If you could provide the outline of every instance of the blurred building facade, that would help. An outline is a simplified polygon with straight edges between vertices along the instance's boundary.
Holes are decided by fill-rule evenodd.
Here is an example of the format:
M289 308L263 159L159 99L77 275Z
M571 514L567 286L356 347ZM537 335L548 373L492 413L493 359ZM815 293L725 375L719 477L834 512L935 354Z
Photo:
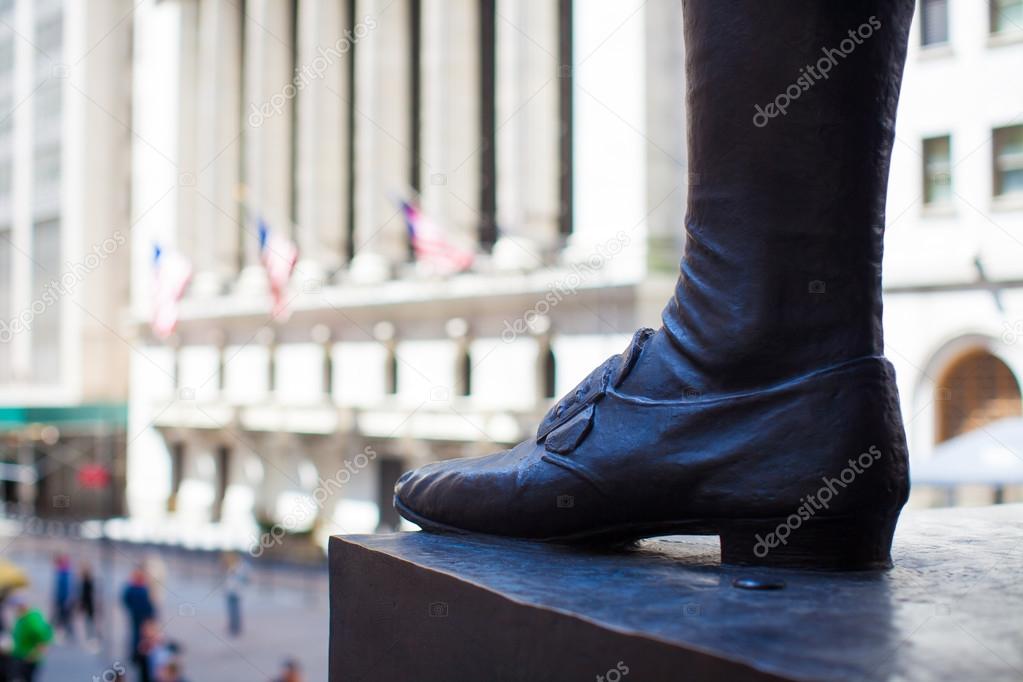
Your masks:
M99 516L120 513L123 478L128 376L128 346L111 340L108 331L119 329L129 293L129 192L131 25L119 22L132 7L128 0L100 0L86 4L72 0L6 0L0 3L0 323L0 490L5 510L44 516Z
M1001 418L1023 414L1019 389L1023 371L1023 163L1023 89L1019 85L1023 64L1023 0L922 0L914 23L900 106L890 185L884 270L886 350L896 368L913 457L926 459L937 444ZM972 501L990 502L990 492L975 491ZM993 447L1017 447L992 442Z
M128 498L134 535L172 540L188 528L206 528L212 543L250 542L260 526L317 535L397 526L391 502L393 483L403 470L432 459L485 453L527 437L548 405L609 355L622 351L635 327L656 322L678 264L685 190L681 16L675 4L638 2L592 3L568 0L144 0L134 12L132 317L136 322L131 378ZM410 258L409 239L395 197L413 195L451 238L481 254L470 272L448 277L433 276ZM163 343L150 337L146 323L153 297L151 253L157 242L189 257L196 270L173 338ZM273 321L256 231L257 219L297 242L301 253L289 296L290 317Z
M390 507L391 487L402 470L432 459L485 453L525 437L547 406L606 356L620 350L635 327L655 324L676 272L687 178L685 169L681 16L676 5L526 0L245 0L146 0L134 12L132 243L132 341L128 501L139 537L201 526L225 543L274 524L291 532L370 531L399 523ZM1022 1L922 0L913 25L891 174L885 268L887 353L897 368L912 456L925 459L936 444L998 418L1021 414L1019 379L1023 370L1023 236L1023 90L1012 86L1023 63ZM470 273L434 277L414 264L396 196L411 195L452 237L482 254ZM189 257L196 269L175 337L164 343L149 337L145 321L152 303L151 250L157 241ZM301 256L289 296L290 318L273 322L255 226L258 219L297 242Z

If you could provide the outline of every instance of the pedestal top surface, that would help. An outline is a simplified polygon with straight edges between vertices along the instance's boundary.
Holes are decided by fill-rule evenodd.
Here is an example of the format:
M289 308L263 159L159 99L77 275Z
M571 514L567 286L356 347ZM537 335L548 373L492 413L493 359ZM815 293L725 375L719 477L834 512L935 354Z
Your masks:
M1023 680L1023 504L993 507L934 510L905 513L897 529L891 570L842 574L720 565L716 538L676 537L645 541L633 548L618 550L583 549L476 536L445 536L418 532L342 537L343 541L457 578L527 606L559 611L617 631L685 646L750 665L762 671L800 679ZM755 590L737 588L734 581L748 579L766 584L785 584L781 589Z

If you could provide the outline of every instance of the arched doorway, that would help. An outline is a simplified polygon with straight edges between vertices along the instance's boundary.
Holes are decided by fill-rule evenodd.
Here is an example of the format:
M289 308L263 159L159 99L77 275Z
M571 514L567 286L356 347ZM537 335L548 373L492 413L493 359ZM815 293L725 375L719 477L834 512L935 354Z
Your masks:
M1015 376L1005 363L985 350L974 350L957 358L943 374L936 389L937 421L937 442L941 442L1007 416L1020 416L1023 412L1020 386Z

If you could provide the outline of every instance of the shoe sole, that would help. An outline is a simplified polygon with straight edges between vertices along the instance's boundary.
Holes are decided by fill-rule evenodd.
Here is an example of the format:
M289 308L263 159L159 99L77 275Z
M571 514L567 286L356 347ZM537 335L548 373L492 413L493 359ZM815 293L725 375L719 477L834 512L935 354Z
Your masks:
M837 571L874 570L891 568L890 548L898 515L891 517L813 517L806 519L796 516L798 523L792 521L793 516L755 519L717 519L683 520L635 524L622 524L569 535L541 538L516 538L555 544L580 545L623 545L649 538L672 535L718 535L720 539L721 563L725 564ZM506 536L476 532L432 521L414 512L395 497L393 506L403 517L429 532L442 534L510 539Z

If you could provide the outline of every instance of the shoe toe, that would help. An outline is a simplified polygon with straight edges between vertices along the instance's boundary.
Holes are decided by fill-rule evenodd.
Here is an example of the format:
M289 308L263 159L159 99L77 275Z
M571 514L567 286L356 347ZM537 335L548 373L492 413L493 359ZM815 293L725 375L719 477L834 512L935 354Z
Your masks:
M405 473L398 480L395 487L395 507L405 518L424 527L446 526L452 519L452 514L463 519L463 523L475 515L472 503L471 481L467 481L467 471L471 473L471 465L467 466L466 462L479 462L480 457L469 460L458 459L431 463Z
M535 443L527 441L512 449L481 457L457 459L431 463L405 473L398 480L395 487L395 507L402 516L426 529L435 530L452 530L457 529L496 534L515 534L510 526L509 510L520 506L529 495L530 486L524 485L524 476L537 456Z

